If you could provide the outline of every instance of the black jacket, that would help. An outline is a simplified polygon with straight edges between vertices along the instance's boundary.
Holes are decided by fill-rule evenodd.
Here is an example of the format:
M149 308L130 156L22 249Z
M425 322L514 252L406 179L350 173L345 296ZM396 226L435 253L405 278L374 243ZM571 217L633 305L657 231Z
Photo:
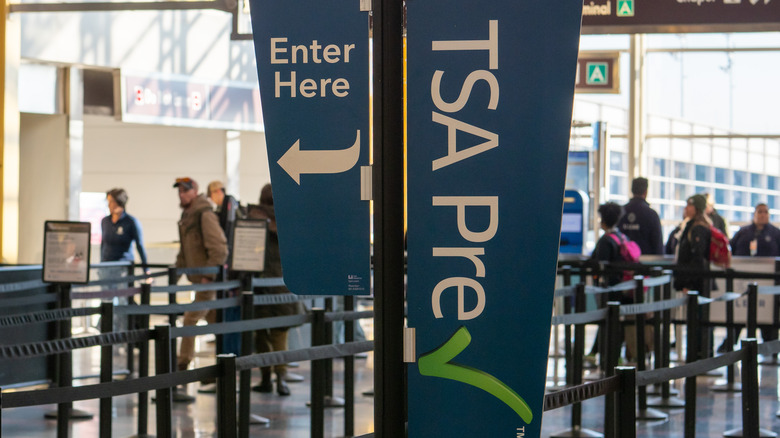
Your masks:
M661 223L657 212L650 207L646 200L640 197L635 197L628 202L624 207L624 213L618 222L618 229L630 239L638 244L643 254L651 254L660 255L664 254L664 248Z

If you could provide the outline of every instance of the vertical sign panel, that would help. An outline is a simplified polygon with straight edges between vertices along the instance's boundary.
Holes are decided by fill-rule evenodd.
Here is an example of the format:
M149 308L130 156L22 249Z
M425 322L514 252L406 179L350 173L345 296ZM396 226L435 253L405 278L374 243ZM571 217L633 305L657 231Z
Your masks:
M408 237L408 324L416 330L417 361L409 369L409 437L539 437L551 316L582 4L577 0L551 2L544 0L498 1L415 0L408 3L408 152L409 214Z
M361 166L368 165L369 112L368 63L368 18L366 12L360 12L360 0L251 0L251 11L261 98L282 265L285 283L292 292L303 294L355 295L369 293L369 202L361 199Z

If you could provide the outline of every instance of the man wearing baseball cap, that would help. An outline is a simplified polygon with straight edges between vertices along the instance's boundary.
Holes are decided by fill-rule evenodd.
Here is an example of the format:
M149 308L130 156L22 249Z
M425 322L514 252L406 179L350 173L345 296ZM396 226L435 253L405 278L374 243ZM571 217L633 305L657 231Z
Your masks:
M178 189L178 194L182 211L181 219L178 223L180 239L180 249L175 263L176 268L221 266L225 263L228 251L226 239L218 220L206 195L198 194L198 185L196 181L189 177L176 178L173 187ZM181 339L180 351L178 357L177 366L178 370L186 370L194 355L194 337L186 337ZM213 322L214 311L206 310L184 312L183 326L189 326L196 325L199 320L206 318L209 322ZM189 281L194 284L203 284L213 282L216 275L187 274ZM216 296L216 290L195 292L195 302L213 300Z

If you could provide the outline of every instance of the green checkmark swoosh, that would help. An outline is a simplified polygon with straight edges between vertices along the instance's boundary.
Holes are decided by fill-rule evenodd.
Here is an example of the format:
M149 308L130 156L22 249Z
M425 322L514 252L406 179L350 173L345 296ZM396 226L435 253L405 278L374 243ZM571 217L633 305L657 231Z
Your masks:
M427 376L438 377L458 381L481 389L489 393L505 403L517 413L526 424L530 424L533 418L533 413L525 401L512 389L492 375L468 366L450 362L471 343L471 335L465 327L460 327L446 343L432 352L422 355L418 360L418 367L421 374Z

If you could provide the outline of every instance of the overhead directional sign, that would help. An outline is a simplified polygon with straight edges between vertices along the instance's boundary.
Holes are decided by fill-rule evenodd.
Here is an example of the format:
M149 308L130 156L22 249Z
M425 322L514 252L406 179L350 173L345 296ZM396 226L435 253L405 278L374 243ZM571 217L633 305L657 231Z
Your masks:
M696 32L741 32L780 31L780 0L583 0L582 34L632 33L673 33Z
M504 1L428 0L407 2L408 138L408 337L414 339L415 362L408 367L408 437L540 437L556 265L557 261L582 7L580 0L560 0L552 6L549 0Z
M360 169L368 165L369 99L368 64L368 15L360 11L360 0L251 0L251 13L261 98L284 282L292 292L302 294L355 295L369 293L370 245L369 202L362 190L361 176L371 174Z

